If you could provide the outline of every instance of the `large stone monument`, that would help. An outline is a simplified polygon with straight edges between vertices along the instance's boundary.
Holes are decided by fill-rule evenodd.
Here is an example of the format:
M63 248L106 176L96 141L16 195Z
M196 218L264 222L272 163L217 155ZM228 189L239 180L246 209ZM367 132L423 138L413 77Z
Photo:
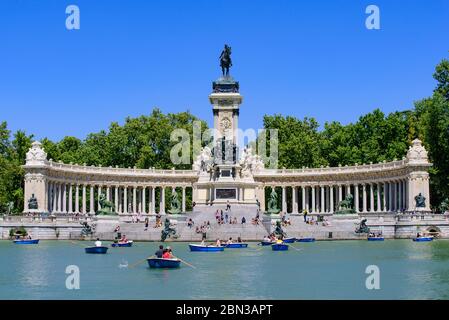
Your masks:
M24 194L25 204L24 213L45 213L48 206L48 198L46 192L46 184L45 169L47 161L47 153L43 150L42 145L39 141L34 141L26 156L27 173L25 175L25 187Z

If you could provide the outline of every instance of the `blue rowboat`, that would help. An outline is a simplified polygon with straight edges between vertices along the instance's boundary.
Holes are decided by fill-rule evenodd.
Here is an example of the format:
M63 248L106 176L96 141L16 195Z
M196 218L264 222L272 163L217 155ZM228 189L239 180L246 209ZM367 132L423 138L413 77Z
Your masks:
M224 247L227 248L247 248L248 246L248 244L246 243L233 243L229 244L225 244Z
M296 239L297 242L315 242L315 238L299 238L301 239Z
M367 240L370 241L384 241L384 238L382 237L368 237Z
M39 243L39 239L18 239L13 241L16 244L37 244Z
M114 243L113 242L111 246L114 247L131 247L133 243L133 241L128 241L126 242L122 242Z
M432 241L433 239L433 237L420 237L416 238L413 238L413 241L418 242L425 242Z
M225 246L206 246L194 244L189 244L189 247L191 251L200 252L211 252L224 251Z
M288 250L288 248L289 246L285 244L272 244L271 246L273 251L284 251Z
M270 241L262 241L261 240L260 245L265 246L269 246L275 243L276 242Z
M108 247L102 246L98 247L87 247L85 248L85 252L91 254L103 254L107 253Z
M150 268L179 268L180 266L181 260L175 258L175 259L154 258L153 258L148 258L147 261Z
M282 240L284 243L294 243L296 240L296 238L292 237L294 238L286 238Z

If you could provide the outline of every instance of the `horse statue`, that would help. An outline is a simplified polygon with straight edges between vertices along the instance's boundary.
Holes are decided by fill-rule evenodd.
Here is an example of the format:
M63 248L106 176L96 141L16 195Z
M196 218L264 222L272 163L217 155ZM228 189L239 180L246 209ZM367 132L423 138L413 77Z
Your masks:
M353 213L355 212L353 208L352 207L354 198L352 194L348 194L345 198L345 199L339 202L338 207L336 214Z
M273 187L270 195L270 199L268 201L268 211L266 211L270 214L276 214L280 212L280 209L277 207L278 203L278 196L276 192Z
M355 233L369 233L370 231L370 229L366 224L367 219L363 219L360 223L358 227L356 227Z
M172 228L171 225L170 220L167 218L166 217L164 224L164 228L161 232L161 241L164 242L167 238L171 237L176 238L179 236L176 233L176 229Z
M225 44L224 48L220 56L220 65L222 69L222 72L223 76L229 76L229 70L232 65L231 57L231 47L226 44Z
M178 200L178 195L176 191L173 191L171 195L171 199L170 204L171 202L171 207L168 211L168 213L173 214L178 214L181 212L180 203L179 198Z
M112 202L108 201L105 194L101 194L99 198L99 204L101 208L96 213L96 215L116 215L115 208L114 204Z

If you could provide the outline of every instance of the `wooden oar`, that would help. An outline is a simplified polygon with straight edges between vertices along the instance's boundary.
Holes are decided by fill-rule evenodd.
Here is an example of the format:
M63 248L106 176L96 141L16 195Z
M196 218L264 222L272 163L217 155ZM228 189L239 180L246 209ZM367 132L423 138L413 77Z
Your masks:
M129 268L133 268L138 265L146 261L147 261L148 258L151 258L149 257L147 258L143 258L145 259L139 260L139 261L135 263L130 266L129 267Z
M178 257L176 258L178 259L185 264L193 268L194 269L196 269L196 267L189 263Z
M301 251L303 249L299 249L290 244L287 243L283 243L291 247L295 250L297 251Z

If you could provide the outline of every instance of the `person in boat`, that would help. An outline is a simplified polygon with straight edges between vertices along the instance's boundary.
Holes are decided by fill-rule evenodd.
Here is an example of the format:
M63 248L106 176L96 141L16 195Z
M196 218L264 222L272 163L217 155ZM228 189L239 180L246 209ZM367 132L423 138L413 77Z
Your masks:
M203 238L200 245L203 246L207 245L205 243L205 239Z
M160 245L158 250L155 252L155 256L158 258L162 258L163 257L164 249L163 245Z
M95 244L96 247L101 247L102 245L102 243L99 238L97 238Z
M216 246L219 247L221 246L221 242L220 239L217 239L216 242Z
M243 242L240 236L239 236L237 240L238 243L242 243Z
M233 243L232 238L231 236L227 242L227 244L232 244Z
M128 238L127 240L126 235L122 235L122 236L119 242L122 243L127 243L128 242Z
M420 239L421 235L418 231L417 236L418 239L419 237Z
M265 236L263 239L264 242L270 242L271 240L269 236Z
M163 253L162 258L165 259L171 259L173 258L172 251L170 247L167 247L164 251L163 249Z
M276 240L277 245L278 244L282 244L283 242L282 238L280 236L280 238Z

